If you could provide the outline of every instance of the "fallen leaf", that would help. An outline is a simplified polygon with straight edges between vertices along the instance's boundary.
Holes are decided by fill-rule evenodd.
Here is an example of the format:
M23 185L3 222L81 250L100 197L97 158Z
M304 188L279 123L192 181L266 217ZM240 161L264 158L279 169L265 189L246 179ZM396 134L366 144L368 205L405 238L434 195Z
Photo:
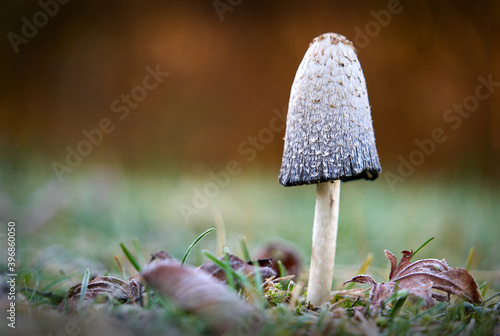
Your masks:
M420 260L410 263L413 253L412 251L402 251L403 257L397 265L397 258L389 251L385 250L385 255L389 260L391 265L391 269L388 282L376 283L369 275L358 275L347 281L344 284L352 282L373 284L370 294L370 306L375 311L381 308L384 302L398 289L402 289L407 290L409 294L421 297L426 301L428 307L434 305L434 300L443 301L448 301L451 293L456 295L472 303L479 304L483 299L475 280L469 272L462 268L452 268L448 266L445 260L429 259ZM433 291L433 289L442 291L447 293L447 295L440 294Z
M170 254L163 250L161 250L156 253L151 255L151 258L148 264L148 265L152 265L163 261L165 260L169 260L176 263L180 264L180 262L173 258Z
M228 256L230 267L235 271L243 273L247 277L252 279L255 275L255 268L252 261L246 262L236 256L230 253ZM211 275L218 280L222 282L226 283L226 276L225 271L213 262L209 262L198 267L201 270ZM277 274L273 269L271 258L264 259L258 259L257 262L259 266L259 271L261 276L264 280ZM223 262L225 262L225 255L218 258Z
M173 260L173 257L167 252L163 250L160 250L160 251L156 253L151 255L150 263L156 260Z
M169 260L164 260L147 266L141 275L149 284L158 290L160 294L170 299L185 310L197 315L211 329L220 335L229 332L234 332L244 327L246 335L258 329L263 320L261 314L253 305L241 301L237 295L212 276L201 270L180 265Z
M131 303L138 302L143 291L142 285L133 279L127 281L111 276L105 276L101 277L97 277L89 282L86 291L84 299L84 306L87 306L99 299L107 300L111 298L121 303ZM65 300L59 304L58 311L62 312L67 308L71 311L76 310L80 300L81 289L82 284L81 283L74 286L69 289Z
M256 258L272 258L272 266L274 270L277 274L279 273L278 260L280 260L288 273L294 275L299 276L302 268L302 259L297 251L297 249L290 245L280 241L273 241L264 246L258 250L255 254Z

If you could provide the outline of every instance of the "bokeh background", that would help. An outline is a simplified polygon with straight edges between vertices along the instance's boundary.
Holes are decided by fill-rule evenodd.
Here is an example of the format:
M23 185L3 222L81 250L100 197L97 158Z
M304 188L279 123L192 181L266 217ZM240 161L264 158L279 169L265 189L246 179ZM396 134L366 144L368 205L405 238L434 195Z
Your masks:
M444 258L453 266L465 266L471 247L475 247L472 263L480 278L498 285L500 266L500 113L499 30L500 3L493 1L239 1L73 1L48 8L53 12L32 36L13 48L12 35L22 36L27 21L43 20L40 2L2 2L0 7L2 39L0 97L0 215L3 222L8 219L17 221L19 247L24 252L24 265L49 265L55 269L104 269L115 271L112 255L120 255L119 242L130 243L136 236L146 255L162 248L180 257L191 241L208 227L217 226L220 241L225 226L225 244L238 253L238 236L245 235L252 249L277 236L292 243L308 262L314 205L314 186L283 188L277 184L285 131L266 133L276 116L285 114L290 88L297 68L312 38L326 32L337 32L354 41L366 77L378 149L384 172L376 182L357 181L343 184L337 264L356 268L370 251L374 254L374 267L387 268L383 248L398 253L404 249L414 249L430 237L437 238L421 252L423 257ZM74 150L85 137L81 131L96 129L104 118L110 119L115 128L59 180L52 164L67 164L68 146ZM141 85L148 67L170 73L121 121L111 104ZM436 128L442 129L447 138L395 183L388 173L400 174L401 162L418 150L415 140L430 139ZM489 98L481 99L466 118L447 112L459 103L473 102L481 78L494 81ZM227 176L227 164L237 164L237 172L216 186L213 176ZM204 239L199 247L216 250L216 236ZM199 263L199 255L190 262Z

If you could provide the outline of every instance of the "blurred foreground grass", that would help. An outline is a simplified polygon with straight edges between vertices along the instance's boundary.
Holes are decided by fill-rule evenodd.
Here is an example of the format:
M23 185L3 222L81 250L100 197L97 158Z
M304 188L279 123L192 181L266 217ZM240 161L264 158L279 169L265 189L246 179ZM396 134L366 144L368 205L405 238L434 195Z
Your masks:
M225 242L229 249L240 255L239 236L245 235L251 250L274 238L284 239L294 244L308 263L314 211L315 186L284 188L277 183L277 172L263 171L246 172L231 177L226 186L218 187L208 173L201 176L189 176L166 172L162 174L129 173L104 167L95 167L73 173L61 183L50 172L45 175L33 167L14 170L3 167L0 176L0 220L15 220L17 228L18 267L26 267L26 280L48 285L55 278L42 279L38 270L77 275L56 285L67 290L68 285L78 283L87 267L96 275L105 273L120 274L113 257L117 255L123 261L120 246L121 242L131 246L134 238L140 241L146 260L150 254L163 249L180 259L191 241L207 228L217 226L219 236L221 219L225 228ZM351 277L370 251L374 256L373 264L367 271L380 281L386 280L389 265L382 251L387 249L398 255L403 249L415 249L430 237L437 237L419 253L419 259L427 258L446 259L450 267L465 267L471 247L476 247L471 270L480 285L486 280L492 290L500 288L500 190L473 179L445 180L438 176L424 179L412 178L400 184L392 192L383 176L374 182L360 181L344 183L342 187L334 289L341 289L341 283ZM212 234L201 241L188 261L192 264L201 264L201 249L216 251L216 235ZM6 230L2 229L0 242L0 266L6 259ZM200 206L200 193L209 197L210 206Z

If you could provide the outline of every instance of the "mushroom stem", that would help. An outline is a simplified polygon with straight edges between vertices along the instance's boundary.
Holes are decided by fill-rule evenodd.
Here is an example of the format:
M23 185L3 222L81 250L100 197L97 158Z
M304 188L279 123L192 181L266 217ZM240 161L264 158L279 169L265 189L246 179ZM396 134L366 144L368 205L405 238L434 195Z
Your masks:
M333 183L329 182L318 183L317 187L315 213L313 228L311 262L307 295L307 300L317 306L329 301L332 283L336 244L339 209L340 191L341 180L335 180Z

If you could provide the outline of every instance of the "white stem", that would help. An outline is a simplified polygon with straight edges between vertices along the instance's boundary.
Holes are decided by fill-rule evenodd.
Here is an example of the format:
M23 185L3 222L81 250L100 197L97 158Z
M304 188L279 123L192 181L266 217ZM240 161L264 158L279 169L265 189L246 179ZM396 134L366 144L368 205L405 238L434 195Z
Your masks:
M332 183L329 182L319 183L317 187L315 213L312 240L312 250L307 299L314 305L318 306L330 300L330 295L332 283L336 244L339 211L340 189L341 180L337 180Z

